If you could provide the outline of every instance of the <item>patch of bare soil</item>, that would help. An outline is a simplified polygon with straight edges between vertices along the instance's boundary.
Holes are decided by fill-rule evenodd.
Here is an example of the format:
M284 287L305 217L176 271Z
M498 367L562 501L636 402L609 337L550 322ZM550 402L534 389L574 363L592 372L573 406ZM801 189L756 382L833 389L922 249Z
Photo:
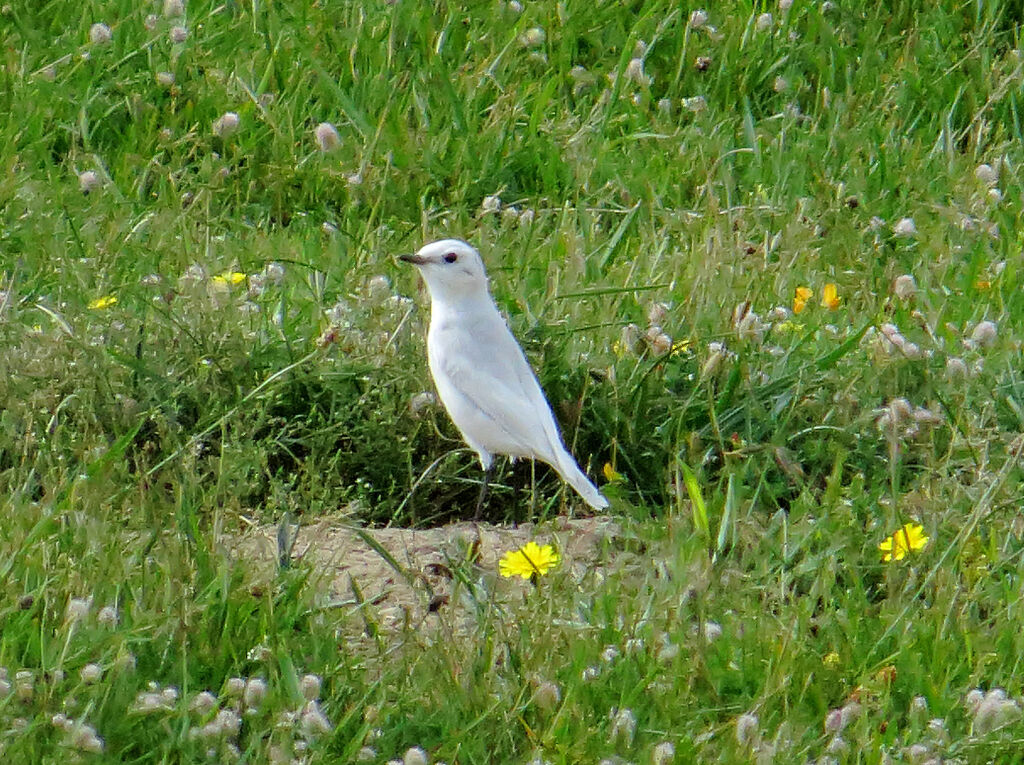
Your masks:
M616 536L619 529L613 520L601 517L572 519L561 517L543 524L523 524L513 527L467 522L432 529L366 528L329 521L299 528L291 556L321 573L332 606L351 607L354 613L371 607L375 623L386 629L408 624L421 624L430 613L466 609L466 598L452 596L461 583L465 592L467 580L486 577L493 585L498 600L520 593L525 583L521 579L503 580L498 575L498 561L507 551L517 549L529 541L554 545L562 557L559 569L579 574L598 560L603 540ZM268 575L274 571L278 557L278 529L274 526L261 526L227 543L234 556ZM475 575L470 577L457 575L455 569Z

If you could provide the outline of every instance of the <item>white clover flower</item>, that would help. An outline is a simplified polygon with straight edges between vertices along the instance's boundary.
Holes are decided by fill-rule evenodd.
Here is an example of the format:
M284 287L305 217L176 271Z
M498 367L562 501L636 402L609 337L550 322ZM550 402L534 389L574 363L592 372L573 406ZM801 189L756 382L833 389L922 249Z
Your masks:
M892 229L895 236L903 238L909 238L913 237L918 233L913 219L909 217L904 217L897 222Z
M235 112L227 111L213 123L212 128L214 134L223 139L229 137L237 131L240 125L240 116Z
M959 380L968 377L968 369L966 364L963 359L956 357L948 357L945 372L947 379L951 380Z
M991 186L995 186L998 182L999 173L991 164L980 164L975 170L975 178L984 185Z
M789 82L785 78L781 76L777 76L774 80L773 85L773 90L778 93L784 92L789 89Z
M523 8L522 3L518 0L510 0L506 6L509 10L516 14L522 13Z
M1005 725L1020 715L1021 710L1016 701L1008 698L1005 691L1000 688L994 688L987 692L976 710L974 720L974 731L978 734L985 734Z
M330 152L337 148L341 142L340 136L334 125L328 122L322 122L316 126L314 132L315 140L318 148L321 152L326 153Z
M157 27L159 23L159 17L155 14L148 14L144 20L144 24L145 28L149 31L154 31Z
M14 688L15 696L21 701L26 702L31 701L34 696L34 676L32 672L27 670L17 671L14 678Z
M973 331L970 339L973 344L978 347L990 347L996 342L998 333L997 325L993 321L986 320L979 323Z
M687 110L694 113L698 113L704 111L707 107L707 102L703 96L697 95L699 96L690 97L682 99L682 106Z
M71 733L71 745L78 750L90 753L102 753L104 749L104 742L97 734L95 729L91 726L80 722Z
M414 416L419 416L426 408L436 406L437 402L435 394L431 392L420 392L411 397L409 405L410 413Z
M759 15L755 23L756 31L765 31L771 28L775 22L771 13L766 12Z
M634 656L640 654L644 649L644 641L640 638L629 638L624 645L624 650L627 655Z
M517 224L520 226L528 226L533 224L535 217L535 210L527 208L519 214Z
M631 745L635 735L637 723L636 717L632 710L627 708L623 708L612 715L612 724L610 734L610 738L613 743L620 741L627 746Z
M644 62L642 58L632 58L629 62L624 72L626 79L642 87L647 87L651 82L651 78L644 72Z
M95 683L102 679L103 670L99 664L93 663L88 663L80 671L80 678L83 683L87 685Z
M217 707L218 703L217 697L209 691L202 691L195 695L189 705L189 709L201 715L207 714Z
M659 332L651 338L649 338L649 342L651 350L654 355L661 356L666 354L671 350L673 342L671 336L663 332Z
M736 719L736 740L739 746L743 748L753 748L757 743L759 736L759 720L757 715L748 712L741 715Z
M165 89L171 88L174 84L176 79L173 72L165 71L160 71L155 74L155 80L159 86Z
M511 224L518 222L519 211L514 205L505 206L501 211L501 215L503 223Z
M319 705L317 701L309 701L303 709L300 719L300 723L303 730L308 736L314 736L329 733L332 729L331 723L320 709Z
M175 25L170 31L169 36L172 43L180 44L185 42L188 38L188 29L182 25Z
M182 16L185 14L185 7L184 0L164 0L163 7L163 15L167 18L174 18Z
M832 738L827 747L826 750L829 754L840 756L844 755L849 752L850 746L840 735L837 735Z
M988 190L987 195L988 199L993 203L997 204L1002 201L1003 195L1000 189L996 188L992 188Z
M485 196L481 204L481 214L487 214L496 213L500 211L502 203L500 197L496 195L488 195L490 196Z
M173 707L176 703L179 697L178 689L174 686L168 686L161 691L160 694L161 699L165 705L169 708Z
M712 621L708 621L703 624L702 631L704 637L707 643L712 643L723 635L723 628L716 622Z
M363 746L356 755L356 760L359 762L371 762L377 760L377 751L371 747ZM289 762L291 758L288 758L282 762Z
M318 675L312 674L305 674L300 681L300 690L306 701L315 701L320 697L322 681Z
M585 667L581 674L581 678L583 682L589 682L599 677L601 672L600 667L595 665Z
M950 740L950 736L943 718L933 718L927 723L927 728L930 734L935 740L944 745L948 744Z
M533 702L538 708L547 713L551 713L556 708L560 701L561 697L561 692L559 686L550 682L546 681L539 684L536 689L533 696Z
M613 645L607 645L602 652L601 658L604 662L609 663L613 662L617 658L619 657L620 653L617 647Z
M672 112L672 100L666 97L659 99L656 105L658 112L664 116L670 116Z
M784 13L790 9L792 5L793 0L779 0L778 5L779 10Z
M92 170L87 170L78 174L78 178L80 190L86 195L101 185L99 174Z
M662 325L669 315L670 307L667 303L655 301L649 305L647 313L647 317L649 325Z
M656 655L656 660L661 663L670 663L678 657L681 649L677 644L671 642L667 642L662 646L660 647Z
M263 702L266 696L268 688L266 681L259 677L248 679L243 694L243 701L246 706L250 708L258 708Z
M237 677L231 677L225 683L224 693L227 697L241 697L245 690L246 682L243 678Z
M670 765L673 761L675 757L675 750L674 746L671 742L665 741L656 745L652 751L651 758L652 765Z
M527 47L538 47L544 44L546 38L546 34L543 28L539 27L533 27L524 32L520 39L522 44Z
M90 27L89 34L90 42L94 45L104 45L109 43L112 39L112 32L110 27L104 23L95 23Z
M74 725L74 721L70 719L65 715L61 713L56 713L51 718L51 723L53 726L67 731L72 729Z
M689 26L693 29L698 29L703 27L707 24L709 17L706 11L702 9L698 9L691 12L689 19Z
M91 609L92 601L92 596L85 598L70 598L66 610L66 620L70 622L77 622L87 617Z
M909 300L915 297L917 289L916 281L912 275L908 274L904 274L899 276L894 280L892 288L893 294L898 298L902 300Z
M405 752L402 761L403 765L428 765L429 761L426 752L420 747L412 747Z
M350 186L354 187L362 185L364 179L362 173L358 172L346 175L346 183Z
M242 720L238 713L231 709L222 709L215 718L215 722L221 732L225 735L232 738L238 735L241 728Z

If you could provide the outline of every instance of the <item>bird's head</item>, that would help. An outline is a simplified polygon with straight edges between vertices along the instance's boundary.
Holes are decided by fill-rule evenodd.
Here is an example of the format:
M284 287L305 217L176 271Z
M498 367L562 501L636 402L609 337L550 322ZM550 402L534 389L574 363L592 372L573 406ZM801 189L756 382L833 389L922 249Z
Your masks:
M466 242L455 239L446 239L433 242L424 246L413 255L401 255L399 259L417 266L430 292L431 299L451 303L482 297L488 295L488 283L485 269L479 252Z

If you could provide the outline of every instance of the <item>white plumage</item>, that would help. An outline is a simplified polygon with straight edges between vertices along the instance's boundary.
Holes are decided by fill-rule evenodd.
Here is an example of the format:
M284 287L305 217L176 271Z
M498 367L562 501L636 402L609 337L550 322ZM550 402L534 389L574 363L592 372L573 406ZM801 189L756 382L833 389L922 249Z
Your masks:
M549 405L528 362L493 301L481 256L472 246L460 240L448 239L427 244L414 255L401 256L418 267L431 295L431 316L427 342L429 367L441 400L468 445L477 453L485 472L491 467L495 453L517 458L534 458L549 464L593 509L604 509L609 502L585 475L565 447Z

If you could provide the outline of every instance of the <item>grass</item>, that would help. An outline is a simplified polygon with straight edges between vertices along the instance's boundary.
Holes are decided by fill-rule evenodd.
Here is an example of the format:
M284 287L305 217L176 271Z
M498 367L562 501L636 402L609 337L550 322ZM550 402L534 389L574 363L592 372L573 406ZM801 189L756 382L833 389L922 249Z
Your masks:
M178 17L172 3L17 1L5 5L0 127L0 750L14 763L69 757L114 762L394 760L460 762L665 762L674 761L1019 762L1020 726L1024 383L1021 379L1021 11L1010 2L714 4L703 24L677 3L215 3L192 0ZM532 359L574 453L591 475L621 474L605 487L621 528L590 567L557 569L532 587L464 561L453 565L470 627L442 609L427 629L382 630L373 603L334 604L328 574L300 559L269 574L225 550L253 524L297 520L428 526L469 516L481 473L440 408L409 406L431 390L423 340L428 307L414 274L393 256L448 234L474 242L487 262L496 299ZM503 470L485 513L497 523L577 509L553 475L521 465ZM928 544L886 564L877 545L908 522L922 523ZM313 132L322 121L336 126L338 146L321 152ZM814 292L799 315L789 315L798 286ZM235 131L213 127L229 111L239 118ZM827 284L834 284L839 302L821 305Z

